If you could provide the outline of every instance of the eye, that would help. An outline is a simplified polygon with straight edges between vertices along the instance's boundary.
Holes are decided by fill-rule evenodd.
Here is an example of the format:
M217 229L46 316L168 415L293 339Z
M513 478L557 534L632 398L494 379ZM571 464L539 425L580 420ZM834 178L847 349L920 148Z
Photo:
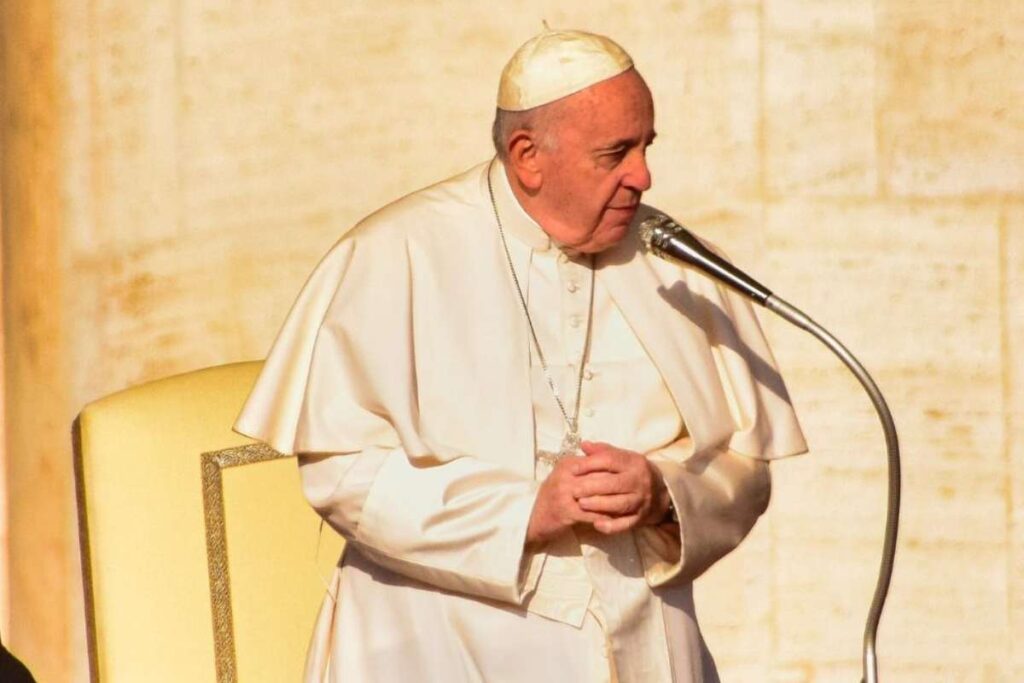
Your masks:
M602 152L600 156L601 160L606 164L611 166L615 166L622 162L628 152L627 147L617 147Z

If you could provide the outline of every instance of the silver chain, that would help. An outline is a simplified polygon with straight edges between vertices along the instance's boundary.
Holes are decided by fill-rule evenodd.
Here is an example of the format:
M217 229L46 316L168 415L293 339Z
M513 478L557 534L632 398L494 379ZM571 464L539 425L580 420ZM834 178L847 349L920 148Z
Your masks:
M487 170L487 184L491 204L512 278L520 301L535 349L549 387L568 428L567 440L575 439L578 445L578 420L585 363L589 350L593 312L594 286L594 270L592 262L590 270L591 276L587 323L583 349L580 360L576 391L576 399L572 418L565 407L554 382L540 344L528 309L528 305L515 269L508 246L503 226L494 196L491 178L491 173L494 162L493 159Z

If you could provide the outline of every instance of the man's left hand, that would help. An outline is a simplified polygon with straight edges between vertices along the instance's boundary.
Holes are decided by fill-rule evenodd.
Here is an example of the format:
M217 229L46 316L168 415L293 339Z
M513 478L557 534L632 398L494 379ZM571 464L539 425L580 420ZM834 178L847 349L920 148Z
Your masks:
M610 534L621 533L640 526L660 523L664 518L671 501L668 491L659 471L642 454L599 442L582 442L581 447L586 456L573 463L573 471L580 479L573 492L582 510L610 515L612 519L594 521L594 528L601 533Z

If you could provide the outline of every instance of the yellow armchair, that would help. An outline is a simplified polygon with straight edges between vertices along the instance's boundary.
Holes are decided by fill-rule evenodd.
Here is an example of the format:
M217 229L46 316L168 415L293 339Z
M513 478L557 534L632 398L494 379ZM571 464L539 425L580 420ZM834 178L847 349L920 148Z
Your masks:
M233 433L230 428L262 364L258 361L210 368L160 380L114 394L87 405L76 420L74 431L76 481L91 675L94 683L231 681L280 683L300 680L308 639L343 541L327 526L320 537L320 520L303 499L294 460Z

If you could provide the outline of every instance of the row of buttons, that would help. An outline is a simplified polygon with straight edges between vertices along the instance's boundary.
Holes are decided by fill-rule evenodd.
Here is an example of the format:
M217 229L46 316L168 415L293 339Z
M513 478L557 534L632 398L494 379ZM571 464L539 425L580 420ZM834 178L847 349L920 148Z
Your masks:
M569 325L573 328L578 328L583 324L585 319L583 315L575 314L569 317ZM580 291L581 287L578 281L570 279L565 285L568 292L574 294ZM588 381L593 379L595 374L591 369L585 368L583 375L583 379ZM592 418L595 414L595 408L586 408L581 412L585 417ZM559 254L558 259L560 263L565 264L569 262L569 258L564 252ZM570 365L572 372L575 372L575 367Z

